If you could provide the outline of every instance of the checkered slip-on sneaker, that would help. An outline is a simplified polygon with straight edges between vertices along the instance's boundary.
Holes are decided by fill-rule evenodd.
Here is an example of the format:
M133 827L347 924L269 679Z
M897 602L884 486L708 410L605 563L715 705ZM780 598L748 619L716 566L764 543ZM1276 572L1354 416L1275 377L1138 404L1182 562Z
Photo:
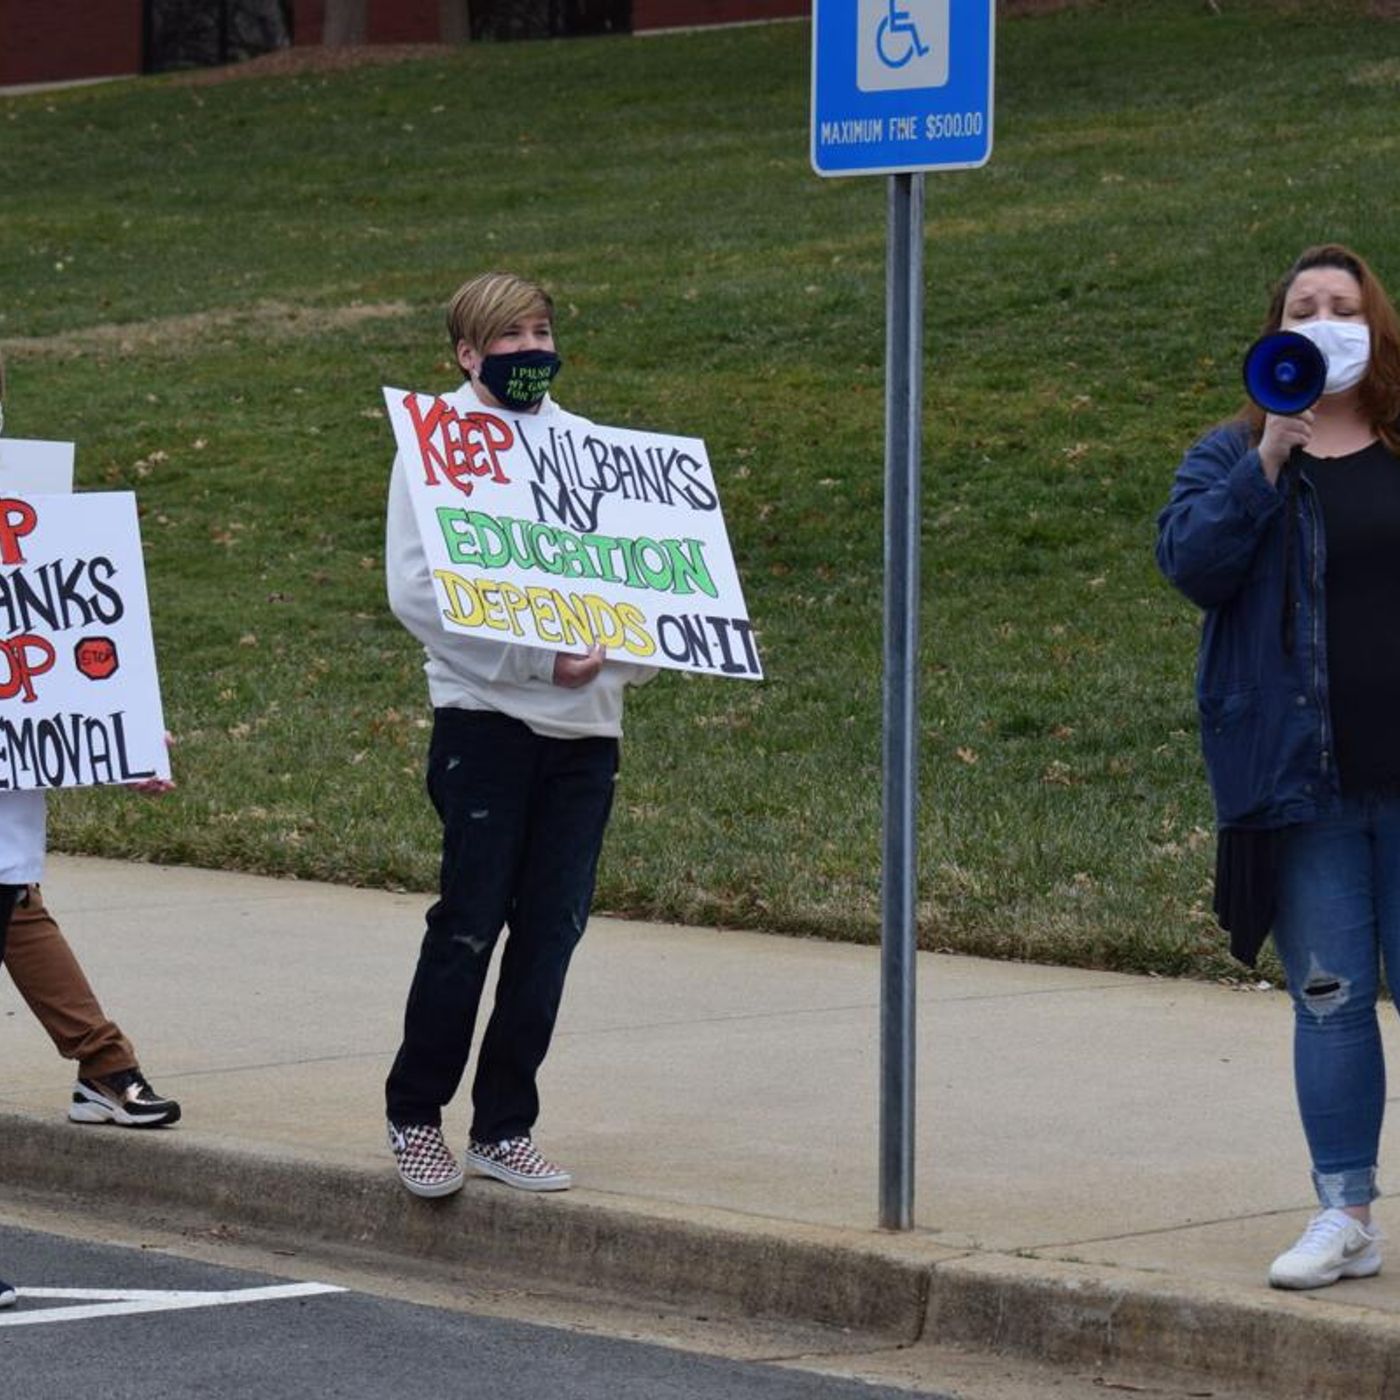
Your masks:
M17 1300L17 1292L15 1288L2 1280L0 1280L0 1308L12 1306Z
M463 1170L447 1146L440 1127L435 1125L408 1125L401 1128L390 1121L387 1125L389 1142L400 1178L406 1188L415 1195L428 1198L445 1196L460 1190L464 1180Z
M572 1184L572 1174L543 1158L528 1135L490 1144L471 1142L465 1156L465 1163L480 1173L520 1189L532 1191L559 1191L568 1189Z

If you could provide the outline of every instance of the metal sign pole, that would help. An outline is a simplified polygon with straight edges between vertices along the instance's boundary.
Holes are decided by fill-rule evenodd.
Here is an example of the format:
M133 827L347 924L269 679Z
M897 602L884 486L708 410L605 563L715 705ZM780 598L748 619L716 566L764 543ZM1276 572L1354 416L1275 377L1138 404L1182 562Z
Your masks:
M918 680L919 644L921 405L923 346L923 250L924 174L901 173L889 177L887 242L885 508L883 931L881 977L880 1227L900 1231L913 1227L913 1201L917 912Z
M879 1215L882 1228L907 1231L913 1223L918 747L918 680L924 172L980 167L991 155L996 0L813 0L811 162L821 176L888 175L887 231L884 688L883 743L884 797L880 1056Z

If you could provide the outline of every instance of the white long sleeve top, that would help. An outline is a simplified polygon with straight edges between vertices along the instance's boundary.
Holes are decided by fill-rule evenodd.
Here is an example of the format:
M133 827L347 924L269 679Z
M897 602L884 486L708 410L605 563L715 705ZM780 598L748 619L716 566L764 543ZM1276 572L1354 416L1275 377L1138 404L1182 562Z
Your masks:
M24 885L41 882L42 878L46 841L46 793L42 790L0 791L0 885Z

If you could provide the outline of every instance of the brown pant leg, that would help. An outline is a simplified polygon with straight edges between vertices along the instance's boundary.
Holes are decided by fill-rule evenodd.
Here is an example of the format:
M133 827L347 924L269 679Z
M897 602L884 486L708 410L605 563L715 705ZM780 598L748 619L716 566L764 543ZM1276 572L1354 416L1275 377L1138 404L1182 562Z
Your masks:
M8 928L4 965L14 984L64 1058L77 1061L81 1077L102 1077L138 1064L134 1050L117 1025L106 1016L69 945L43 903L39 886L32 885L16 904Z

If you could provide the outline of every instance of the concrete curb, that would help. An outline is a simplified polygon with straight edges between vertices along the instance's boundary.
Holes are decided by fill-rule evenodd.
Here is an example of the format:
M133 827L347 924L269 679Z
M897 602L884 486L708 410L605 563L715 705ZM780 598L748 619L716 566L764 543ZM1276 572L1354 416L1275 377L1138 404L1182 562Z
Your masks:
M1312 1400L1396 1400L1400 1395L1400 1317L1332 1302L1324 1294L1250 1293L1208 1282L1189 1286L1145 1271L1101 1268L1029 1258L990 1255L933 1265L926 1338L991 1351L1010 1351L1055 1363L1156 1368L1284 1396L1305 1395Z
M416 1200L400 1187L389 1170L378 1171L222 1150L179 1141L178 1136L53 1124L13 1114L0 1116L0 1181L37 1192L91 1197L98 1185L105 1210L118 1203L175 1217L225 1224L503 1272L562 1285L588 1286L618 1295L725 1310L749 1316L815 1323L912 1342L923 1328L928 1286L928 1264L882 1252L878 1240L822 1227L788 1226L715 1212L681 1211L650 1201L628 1208L594 1192L534 1196L471 1180L460 1193L440 1201Z
M180 1140L179 1136L74 1126L0 1113L0 1181L46 1195L100 1200L104 1214L124 1206L179 1224L222 1224L533 1279L550 1286L585 1286L638 1302L678 1304L724 1313L841 1328L906 1345L920 1339L1077 1365L1156 1368L1318 1400L1400 1400L1400 1318L1331 1302L1324 1296L1242 1292L1212 1284L1190 1285L1141 1271L947 1249L924 1236L885 1236L676 1207L663 1202L615 1200L595 1191L533 1197L478 1180L444 1201L414 1200L385 1172L223 1149Z

